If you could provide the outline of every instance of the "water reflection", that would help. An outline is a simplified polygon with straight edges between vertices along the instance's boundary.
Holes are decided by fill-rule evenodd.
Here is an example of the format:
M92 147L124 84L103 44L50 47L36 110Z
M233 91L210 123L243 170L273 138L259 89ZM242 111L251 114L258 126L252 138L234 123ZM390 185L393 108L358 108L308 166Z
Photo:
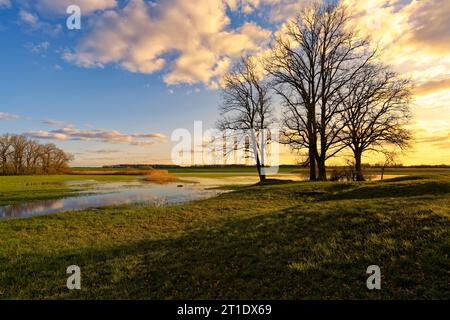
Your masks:
M253 184L258 182L258 178L256 175L226 176L223 175L219 177L184 177L193 183L174 183L163 185L147 183L142 183L138 181L132 182L121 182L99 183L95 180L69 181L65 183L76 191L77 196L69 197L61 199L14 204L0 207L0 219L9 218L17 218L30 217L36 215L48 214L60 212L82 210L90 208L142 203L144 204L165 205L181 203L212 197L223 191L213 190L209 188L225 185L234 185ZM306 180L306 176L291 174L280 174L273 178L298 181ZM393 178L398 176L390 175L386 175L385 179ZM380 176L374 176L372 180L379 180Z
M164 205L182 203L211 197L216 195L220 192L216 190L207 190L199 185L183 184L181 188L179 184L156 185L152 184L128 183L108 183L104 184L97 184L92 189L80 192L78 196L60 199L16 204L0 207L0 218L20 218L52 213L70 211L82 210L90 208L143 203L147 204Z

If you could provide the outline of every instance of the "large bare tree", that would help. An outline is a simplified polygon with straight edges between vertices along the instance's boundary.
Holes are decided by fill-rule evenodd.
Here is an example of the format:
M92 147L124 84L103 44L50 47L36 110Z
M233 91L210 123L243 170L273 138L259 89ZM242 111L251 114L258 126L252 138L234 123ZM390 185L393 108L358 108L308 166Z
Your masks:
M373 58L375 50L371 50L367 39L358 37L357 33L347 28L350 16L346 8L337 3L320 4L316 3L302 11L297 18L288 22L284 32L277 38L272 50L272 54L267 60L267 70L272 76L276 93L281 97L285 110L284 114L285 142L295 149L308 149L311 180L327 180L326 161L337 154L344 147L340 138L340 132L343 128L339 115L342 107L336 93L367 63ZM316 172L316 163L318 168L318 176Z
M221 119L218 122L219 129L225 131L230 131L236 136L245 137L249 137L252 153L255 160L260 180L262 183L266 178L265 169L265 141L264 136L272 123L273 119L269 86L267 82L256 58L250 57L244 57L233 69L233 70L225 75L220 108Z
M346 146L350 148L354 155L355 174L358 181L364 180L362 169L362 156L366 151L387 152L386 146L397 147L404 150L408 146L411 136L406 127L411 117L409 106L411 94L411 85L410 80L401 78L384 65L372 63L365 66L341 89L340 100L344 108L342 115L345 127L341 134Z

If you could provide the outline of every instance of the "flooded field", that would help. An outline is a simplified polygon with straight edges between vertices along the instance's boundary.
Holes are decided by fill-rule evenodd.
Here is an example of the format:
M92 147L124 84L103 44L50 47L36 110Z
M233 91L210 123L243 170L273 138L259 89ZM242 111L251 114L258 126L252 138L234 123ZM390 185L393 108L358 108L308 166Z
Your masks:
M63 198L41 201L29 201L8 205L0 206L0 219L15 218L24 218L39 215L71 211L78 211L93 208L134 204L145 204L161 206L183 203L213 197L224 191L212 190L213 188L228 185L250 185L259 182L258 176L254 174L245 174L239 175L233 174L227 175L222 174L218 176L210 175L204 177L200 176L183 176L183 182L178 182L163 184L150 183L137 179L133 181L100 182L93 179L67 181L63 183L74 191L71 195ZM301 181L307 180L306 176L298 174L279 174L270 178L282 180ZM379 180L380 176L372 176L371 180ZM385 179L397 177L389 174Z
M70 181L66 183L72 188L79 191L75 192L74 196L51 200L19 203L0 207L0 219L5 218L22 218L31 216L61 212L82 210L90 208L131 204L149 204L161 206L188 202L215 196L221 191L209 190L200 184L190 183L172 183L163 185L138 182L120 182L98 183L94 180L87 180L85 181Z

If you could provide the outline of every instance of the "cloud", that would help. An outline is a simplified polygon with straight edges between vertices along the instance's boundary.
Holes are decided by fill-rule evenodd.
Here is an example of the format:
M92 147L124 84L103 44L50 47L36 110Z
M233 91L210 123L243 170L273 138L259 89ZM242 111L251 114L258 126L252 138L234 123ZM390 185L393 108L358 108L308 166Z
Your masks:
M17 120L21 117L20 116L8 113L2 112L0 112L0 120L9 121Z
M113 8L117 6L117 0L56 0L38 0L32 2L36 2L36 6L40 11L54 13L58 14L65 15L67 7L71 5L76 5L80 7L82 14L90 14L96 11L100 11Z
M83 130L76 128L73 126L65 126L64 128L48 131L43 130L28 132L23 135L25 135L32 138L65 141L91 141L118 144L122 144L122 143L141 146L152 145L165 142L166 138L165 135L158 133L136 134L124 134L116 130L107 130L101 129ZM56 122L50 121L52 123Z
M441 50L444 52L450 52L450 21L449 17L450 7L450 1L446 0L429 0L427 1L413 1L408 9L409 23L411 27L411 41L415 41L418 45L425 46L434 51L437 50Z
M442 148L446 148L444 149L450 148L450 131L445 132L447 133L443 132L439 134L435 135L433 135L423 136L418 139L417 138L417 142L421 144L425 144L429 147Z
M106 11L91 20L92 26L91 30L74 51L66 51L63 58L82 67L104 67L109 64L117 64L127 71L138 73L151 74L164 69L169 70L163 77L167 84L188 83L186 84L204 83L210 86L217 86L217 78L221 77L233 60L243 54L256 51L268 43L272 31L266 30L251 22L244 23L241 27L232 29L226 11L226 4L221 0L197 0L193 1L177 0L166 0L159 3L147 3L142 0L130 0L124 8Z
M448 19L449 1L437 0L420 1L414 0L374 0L370 1L344 0L345 4L355 13L352 26L362 34L371 37L375 43L379 43L381 60L389 65L400 74L412 79L416 85L415 102L412 106L413 113L428 121L443 119L450 120L448 113L442 112L448 109L448 102L450 98L449 82L450 76L450 19Z
M32 138L42 139L57 140L63 141L70 140L68 136L64 134L51 131L47 131L39 130L40 131L35 131L24 133L25 136Z
M269 20L273 22L283 22L297 15L306 5L310 4L315 0L262 0L270 7L269 16Z
M38 44L30 43L29 43L24 46L32 52L37 54L41 54L48 50L50 46L50 43L47 41L43 41L45 42L36 43Z
M41 21L38 15L22 8L19 12L19 19L20 23L28 27L32 31L40 31L44 33L49 35L54 36L58 35L62 30L62 26L58 24L57 25L53 25L47 22Z
M432 136L428 136L420 138L418 140L419 143L435 143L450 142L450 132L447 133L447 134Z
M284 22L288 19L298 14L301 9L306 5L311 3L315 0L226 0L226 1L231 11L238 11L246 15L257 12L259 16L265 16L265 18L271 22L276 23Z
M106 149L101 149L99 150L86 150L87 153L105 154L110 154L122 152L118 150Z
M20 10L19 13L19 17L21 21L29 25L34 27L38 25L39 23L39 17L36 15L32 13L25 10Z
M394 54L401 52L412 55L419 52L418 61L423 57L419 54L425 50L428 54L437 55L450 52L450 20L447 15L450 9L450 2L447 0L430 0L426 1L408 0L401 1L397 0L376 0L370 1L344 0L344 3L355 12L355 27L366 33L376 40L381 40L382 44L390 49L394 49Z
M450 91L450 77L448 78L441 79L435 80L431 80L422 84L416 88L416 94L420 95L424 95L431 94L436 92L445 91Z
M437 143L436 142L435 147L437 147L443 149L450 149L450 143L448 140L447 142Z
M47 125L63 127L69 127L73 126L64 121L58 120L46 119L48 120L44 120L42 123Z
M239 11L248 14L253 12L260 6L261 2L260 0L226 0L227 4L232 11Z
M436 148L441 148L446 145L450 145L450 130L447 121L441 119L441 120L430 121L426 121L420 120L421 121L416 121L414 130L415 134L415 141L419 144L421 144L420 149L428 150L427 148L433 147Z
M11 1L9 0L0 0L0 9L7 8L11 7Z

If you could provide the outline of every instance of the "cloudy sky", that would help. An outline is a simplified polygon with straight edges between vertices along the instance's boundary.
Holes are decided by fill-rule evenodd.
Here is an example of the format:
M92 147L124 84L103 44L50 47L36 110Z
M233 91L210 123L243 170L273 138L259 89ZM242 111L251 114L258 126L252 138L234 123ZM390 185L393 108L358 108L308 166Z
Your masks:
M170 134L177 128L193 129L194 120L202 120L205 127L212 126L217 118L218 82L234 61L243 54L263 52L269 44L274 33L309 0L107 0L0 0L0 133L23 133L44 141L53 142L76 156L75 165L95 165L119 163L170 163ZM414 148L402 157L405 164L433 164L450 163L450 0L343 0L354 12L353 26L371 37L384 48L382 59L400 73L412 78L416 84L413 109L415 118L412 128L415 138ZM82 30L68 30L66 26L67 8L72 3L82 8ZM295 159L285 158L285 162L295 162Z

